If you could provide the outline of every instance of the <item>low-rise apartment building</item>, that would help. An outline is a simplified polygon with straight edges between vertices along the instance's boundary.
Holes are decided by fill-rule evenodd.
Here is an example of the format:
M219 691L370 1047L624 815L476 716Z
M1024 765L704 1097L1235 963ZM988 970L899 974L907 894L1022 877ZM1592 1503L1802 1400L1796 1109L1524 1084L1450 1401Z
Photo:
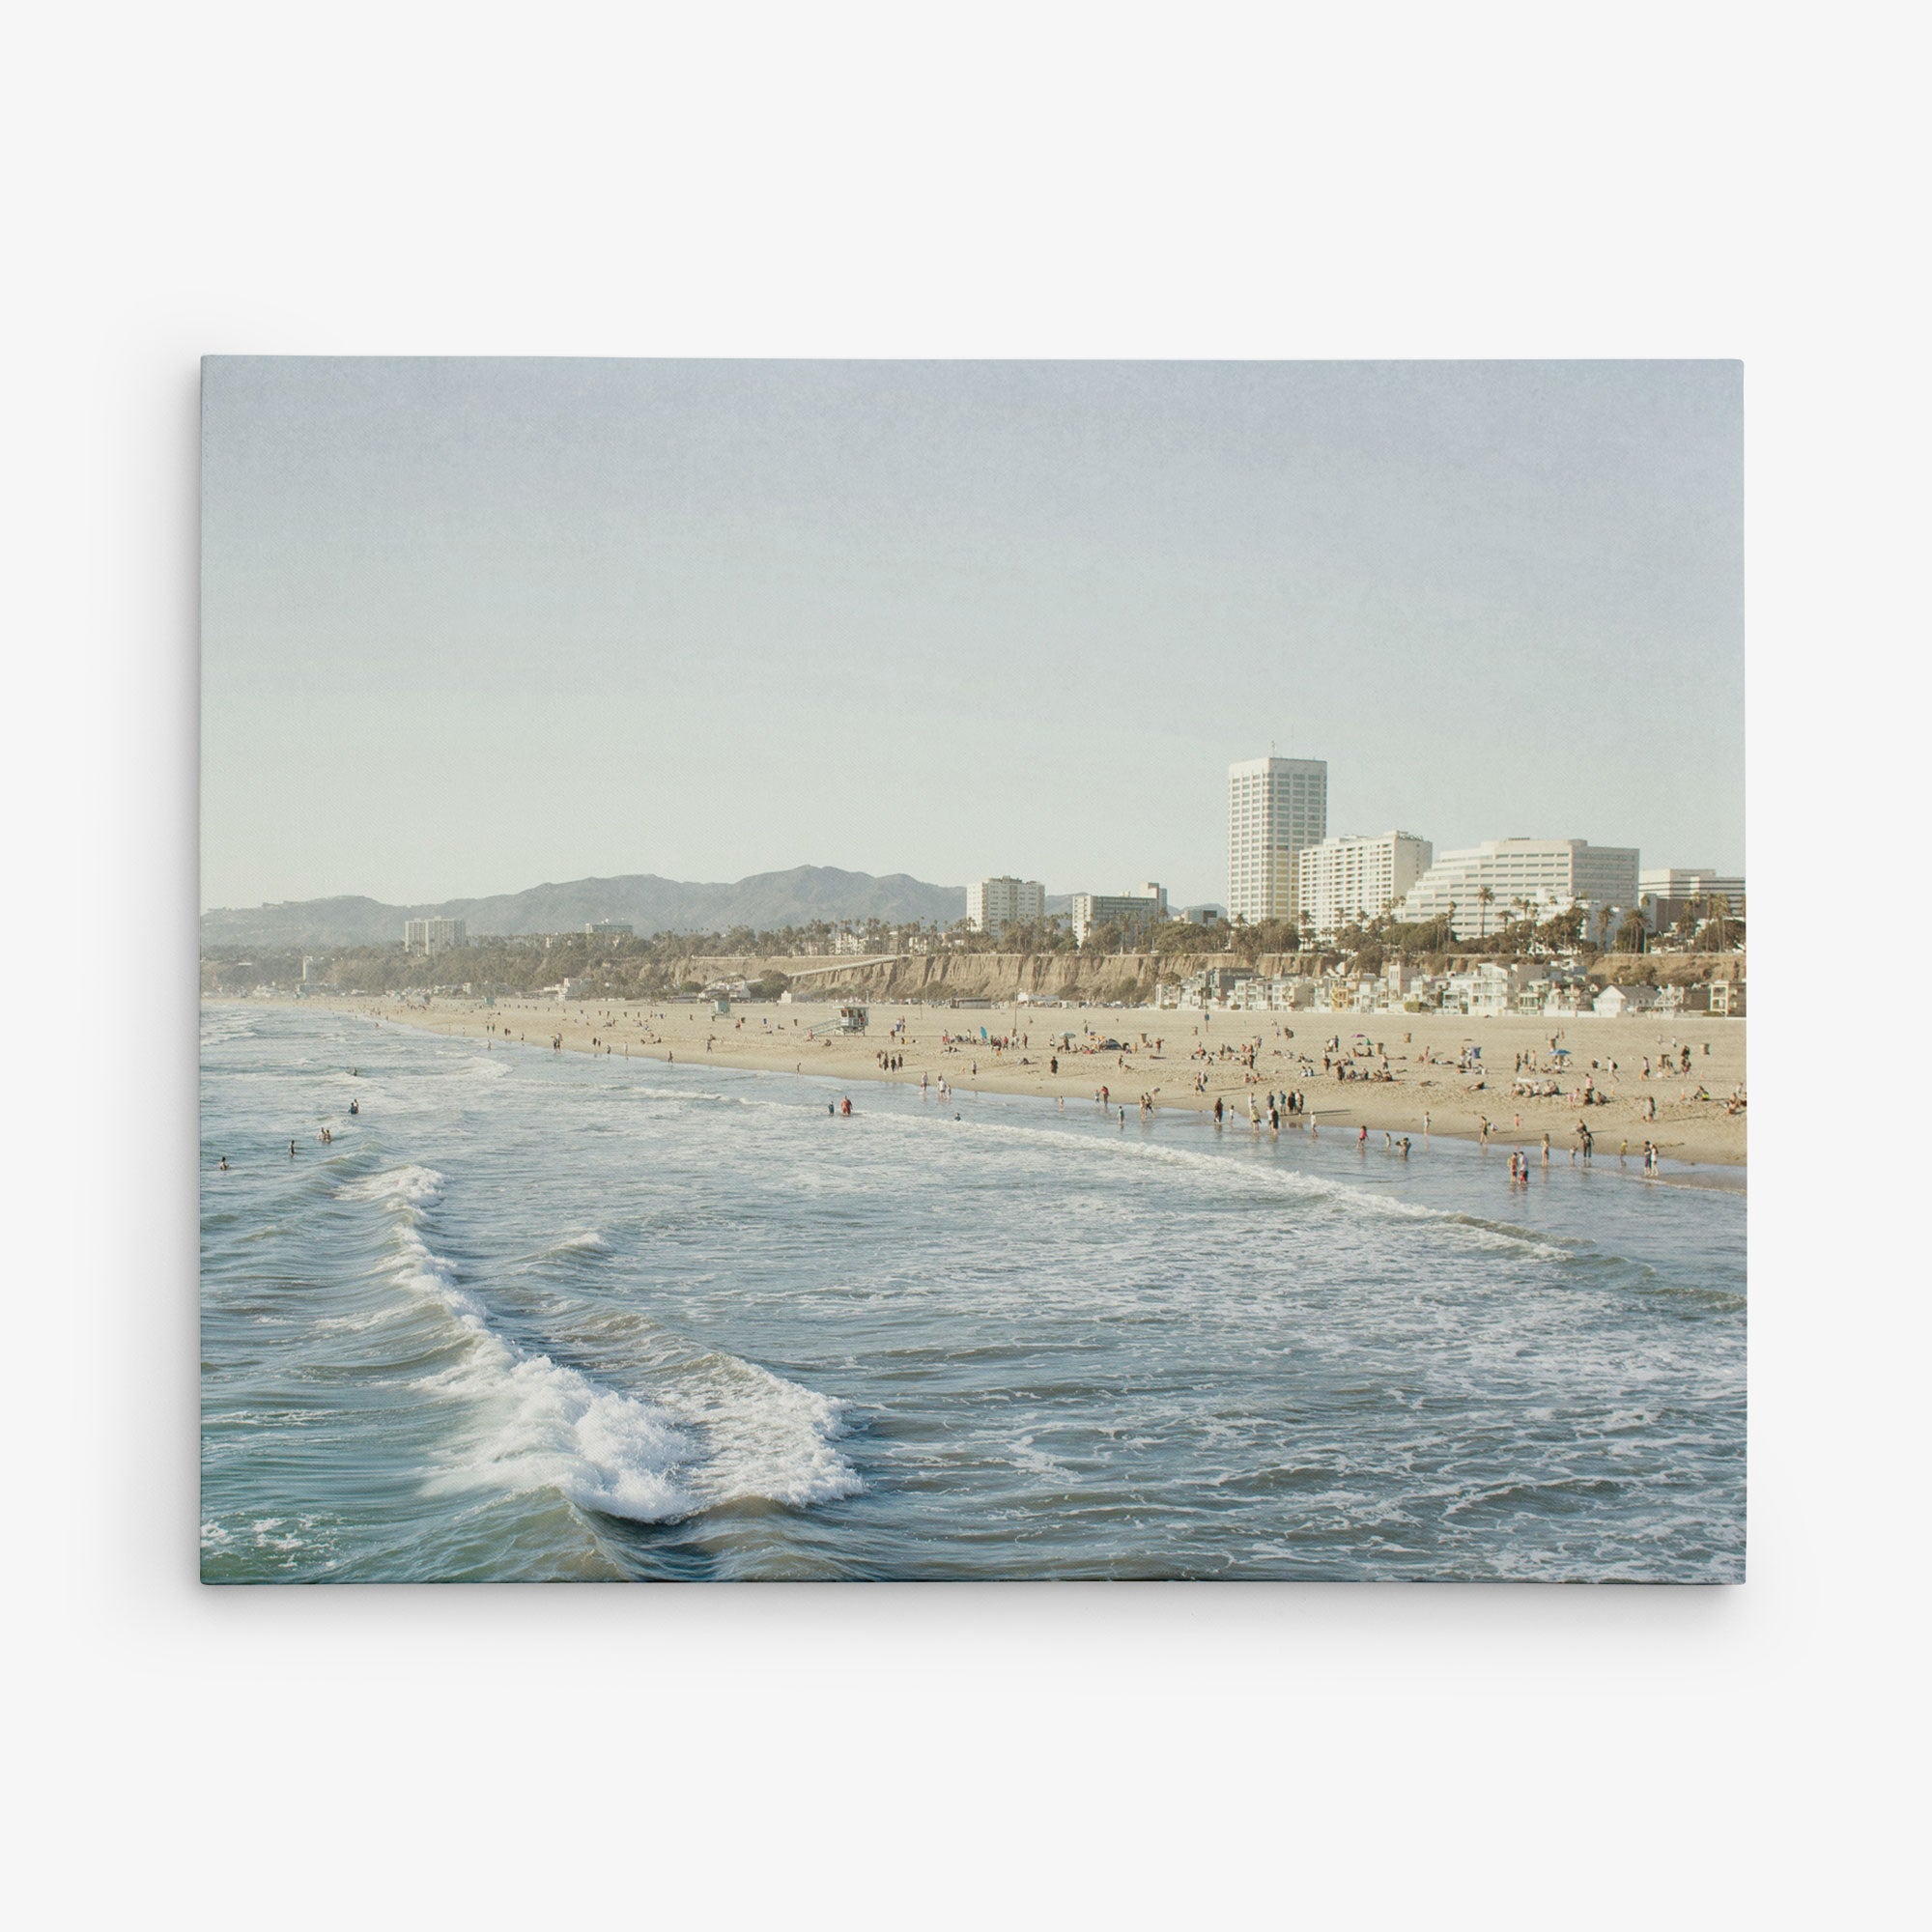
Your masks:
M1133 924L1164 922L1167 917L1167 895L1163 886L1150 881L1131 894L1114 895L1076 894L1071 896L1069 910L1075 943L1084 946L1089 933L1099 925L1121 923Z

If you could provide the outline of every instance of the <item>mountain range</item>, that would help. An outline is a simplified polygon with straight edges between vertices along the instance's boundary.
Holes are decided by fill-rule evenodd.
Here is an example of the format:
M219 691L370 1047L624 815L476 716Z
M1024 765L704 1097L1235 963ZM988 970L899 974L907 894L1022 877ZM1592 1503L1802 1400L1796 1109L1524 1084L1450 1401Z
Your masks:
M427 904L394 905L358 895L207 910L201 920L203 945L295 948L373 945L400 941L407 918L460 917L475 936L568 931L604 919L630 923L640 937L661 932L723 932L739 925L764 930L823 921L954 922L966 914L966 888L933 885L903 874L877 876L829 867L800 867L790 870L756 874L729 884L678 882L650 874L542 884L518 893Z

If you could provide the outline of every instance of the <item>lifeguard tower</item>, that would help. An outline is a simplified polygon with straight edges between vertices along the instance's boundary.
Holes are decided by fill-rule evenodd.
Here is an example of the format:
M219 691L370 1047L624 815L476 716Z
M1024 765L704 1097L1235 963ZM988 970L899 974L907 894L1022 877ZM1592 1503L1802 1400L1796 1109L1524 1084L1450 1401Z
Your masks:
M819 1023L807 1031L807 1038L813 1038L825 1034L860 1035L866 1033L868 1022L868 1009L863 1004L850 1004L839 1007L837 1018Z

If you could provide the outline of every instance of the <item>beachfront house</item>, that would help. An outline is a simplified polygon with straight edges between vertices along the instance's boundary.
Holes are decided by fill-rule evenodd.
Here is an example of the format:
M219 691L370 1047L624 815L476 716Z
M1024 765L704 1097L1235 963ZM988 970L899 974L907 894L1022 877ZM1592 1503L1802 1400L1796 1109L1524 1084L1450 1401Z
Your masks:
M1661 987L1654 1010L1661 1015L1670 1015L1692 1012L1709 1012L1710 989L1704 984L1682 985L1672 984Z
M1178 1004L1183 1009L1200 1010L1230 1006L1237 989L1255 976L1248 968L1211 968L1198 972L1181 980Z
M1517 991L1515 1009L1520 1015L1573 1015L1589 1009L1590 995L1585 977L1576 968L1558 964L1548 966L1525 980Z
M1612 983L1605 987L1594 999L1591 1009L1595 1015L1613 1018L1653 1009L1661 1003L1658 989L1648 985Z
M1713 980L1709 988L1709 1009L1714 1015L1744 1017L1746 1009L1746 983L1743 980Z
M1288 975L1264 976L1258 974L1246 980L1230 997L1228 1003L1231 1009L1261 1010L1271 1011L1292 1009L1296 1005L1297 989L1309 983Z
M1487 960L1468 970L1449 976L1442 1000L1443 1010L1456 1010L1473 1016L1502 1016L1516 1010L1518 993L1528 978L1528 968Z

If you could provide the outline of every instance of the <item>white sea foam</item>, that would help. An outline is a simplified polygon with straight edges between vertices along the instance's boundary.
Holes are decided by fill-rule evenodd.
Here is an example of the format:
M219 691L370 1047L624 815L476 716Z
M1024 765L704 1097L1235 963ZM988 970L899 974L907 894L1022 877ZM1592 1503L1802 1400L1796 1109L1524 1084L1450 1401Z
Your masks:
M696 1501L683 1479L696 1455L696 1445L659 1412L629 1395L597 1386L580 1372L539 1354L525 1354L478 1323L464 1361L415 1385L425 1391L459 1394L476 1405L480 1421L461 1463L444 1471L440 1487L502 1487L518 1493L550 1487L582 1507L641 1520L663 1520L693 1513Z
M722 1353L703 1358L678 1375L662 1399L674 1415L703 1431L708 1455L692 1480L710 1503L753 1496L797 1507L857 1493L864 1483L833 1444L844 1432L842 1406L835 1400L733 1355Z

